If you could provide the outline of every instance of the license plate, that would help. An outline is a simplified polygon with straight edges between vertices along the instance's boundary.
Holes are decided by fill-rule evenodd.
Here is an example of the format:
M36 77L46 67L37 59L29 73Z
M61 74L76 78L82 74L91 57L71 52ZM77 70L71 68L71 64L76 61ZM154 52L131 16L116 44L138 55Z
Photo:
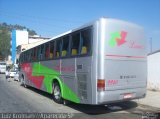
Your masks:
M123 97L125 99L132 98L133 96L133 95L129 93L130 94L124 94Z

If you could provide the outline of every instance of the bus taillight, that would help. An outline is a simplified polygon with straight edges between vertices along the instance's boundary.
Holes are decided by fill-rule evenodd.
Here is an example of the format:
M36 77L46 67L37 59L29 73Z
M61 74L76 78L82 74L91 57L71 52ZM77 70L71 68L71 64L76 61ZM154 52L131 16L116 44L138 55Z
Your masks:
M104 91L105 89L105 80L103 79L98 79L97 82L97 90L100 91Z

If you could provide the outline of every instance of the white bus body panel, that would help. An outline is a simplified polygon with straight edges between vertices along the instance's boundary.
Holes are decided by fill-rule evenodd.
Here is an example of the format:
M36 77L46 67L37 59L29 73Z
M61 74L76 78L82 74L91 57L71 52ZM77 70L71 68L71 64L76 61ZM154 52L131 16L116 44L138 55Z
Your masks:
M94 64L97 64L97 72L95 69L96 74L98 79L104 79L105 81L105 87L104 91L97 91L96 100L97 104L114 102L119 101L129 100L137 98L141 98L145 96L146 91L147 75L146 47L146 43L143 28L140 27L134 24L118 20L111 19L107 19L101 18L97 24L98 31L97 35L98 45L98 54L94 53L97 57Z
M142 28L134 24L118 20L111 19L107 18L101 18L101 19L91 23L85 25L77 29L75 29L69 32L70 33L86 28L91 26L93 31L92 42L92 51L91 55L77 57L49 60L37 62L42 65L55 70L55 67L59 66L58 72L60 73L60 79L77 95L80 100L80 104L91 104L96 105L129 100L137 98L141 98L145 96L146 90L147 73L146 50L146 46L144 34ZM105 80L105 87L103 91L98 91L97 87L97 83L98 79ZM24 78L26 84L32 86L36 88L31 81ZM40 89L47 92L45 86ZM23 71L21 71L20 76L24 75L26 77ZM66 66L68 68L62 68Z

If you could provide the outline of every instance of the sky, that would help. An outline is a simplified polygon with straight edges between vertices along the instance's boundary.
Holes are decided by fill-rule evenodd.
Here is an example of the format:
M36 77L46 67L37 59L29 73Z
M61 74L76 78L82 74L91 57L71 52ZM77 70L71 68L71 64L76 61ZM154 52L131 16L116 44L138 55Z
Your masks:
M148 47L148 52L150 52L150 44L152 40L152 51L160 49L160 0L0 0L0 23L5 22L8 24L17 24L25 26L36 31L40 35L44 37L52 37L70 30L78 27L88 22L96 20L101 17L108 17L112 18L119 19L135 23L145 28Z

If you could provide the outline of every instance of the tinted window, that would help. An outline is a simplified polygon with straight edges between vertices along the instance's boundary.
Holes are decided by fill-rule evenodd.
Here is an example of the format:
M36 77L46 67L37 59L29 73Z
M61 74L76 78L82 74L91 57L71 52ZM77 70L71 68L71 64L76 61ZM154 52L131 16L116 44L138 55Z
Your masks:
M49 59L50 47L48 42L46 45L45 43L45 59Z
M37 47L35 47L32 51L32 60L35 61L36 61L37 57L36 58L37 54L36 56L37 52Z
M39 47L41 47L40 50L40 60L43 60L44 58L44 50L45 52L44 44Z
M30 48L29 53L29 61L33 60L32 59L31 55L32 51Z
M38 46L37 51L37 57L39 61L41 58L41 46Z
M28 62L29 60L29 51L26 51L25 54L25 61Z
M80 33L75 33L72 35L71 48L71 54L72 56L77 55L79 54L80 40Z
M91 27L87 27L89 28L82 29L71 34L72 35L67 35L49 42L41 45L30 50L26 52L26 51L21 54L21 61L34 61L48 59L52 59L62 57L67 57L71 55L72 56L80 56L87 55L91 54L92 44L91 46L92 40L92 29Z
M54 53L55 55L54 50L55 45L54 41L51 41L50 44L50 54L49 55L50 59L53 59L54 57Z
M61 56L63 57L68 56L69 52L69 36L67 36L63 38L63 43Z
M81 53L82 55L87 54L89 54L91 50L91 29L88 29L81 31Z
M56 58L60 57L62 45L62 40L60 39L59 38L56 42Z

